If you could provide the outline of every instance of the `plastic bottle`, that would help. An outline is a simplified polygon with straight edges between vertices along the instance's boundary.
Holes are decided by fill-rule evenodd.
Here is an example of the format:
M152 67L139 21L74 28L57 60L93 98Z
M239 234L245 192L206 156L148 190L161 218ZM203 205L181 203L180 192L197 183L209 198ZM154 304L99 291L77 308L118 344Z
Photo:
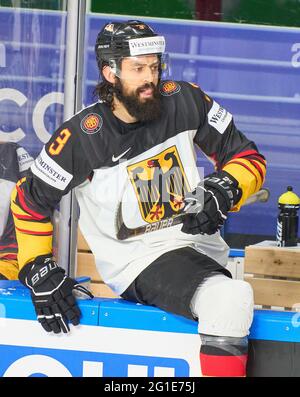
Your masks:
M277 231L276 236L277 246L282 247L288 247L297 246L298 224L298 212L300 204L300 199L298 195L293 192L293 188L289 185L286 192L279 197L278 202L279 214L277 220Z

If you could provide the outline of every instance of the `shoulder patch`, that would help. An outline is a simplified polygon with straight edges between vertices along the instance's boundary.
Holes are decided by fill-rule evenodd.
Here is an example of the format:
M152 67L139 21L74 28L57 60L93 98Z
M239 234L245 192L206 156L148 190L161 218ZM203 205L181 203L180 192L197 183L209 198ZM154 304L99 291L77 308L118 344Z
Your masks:
M160 93L164 96L169 96L173 95L177 93L181 90L181 86L177 83L173 81L165 81L160 87Z
M95 113L89 113L82 119L80 125L83 132L87 134L92 134L97 133L101 129L103 124L103 120L100 115L99 115Z
M31 167L32 173L49 185L54 187L62 191L66 189L70 182L73 178L73 175L68 172L64 169L49 156L46 151L45 146L40 154L35 160Z
M207 115L208 119L208 124L215 128L220 134L223 134L230 123L232 119L232 114L225 109L221 106L215 101L213 101L213 104L210 110Z

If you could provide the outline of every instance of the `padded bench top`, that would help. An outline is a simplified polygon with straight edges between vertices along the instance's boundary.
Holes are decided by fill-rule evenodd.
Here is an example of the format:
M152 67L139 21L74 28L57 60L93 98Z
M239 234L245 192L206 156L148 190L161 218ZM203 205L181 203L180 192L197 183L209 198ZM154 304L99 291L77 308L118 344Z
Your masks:
M125 328L167 332L186 333L197 334L197 322L175 315L166 312L154 307L137 304L120 299L100 298L95 298L92 300L79 300L79 306L82 312L82 316L81 323L87 325L117 328ZM254 317L250 332L250 339L270 340L292 342L300 342L300 313L268 310L255 310ZM0 281L0 318L5 318L35 320L36 316L31 300L29 290L18 281ZM84 282L90 279L82 277L77 281Z

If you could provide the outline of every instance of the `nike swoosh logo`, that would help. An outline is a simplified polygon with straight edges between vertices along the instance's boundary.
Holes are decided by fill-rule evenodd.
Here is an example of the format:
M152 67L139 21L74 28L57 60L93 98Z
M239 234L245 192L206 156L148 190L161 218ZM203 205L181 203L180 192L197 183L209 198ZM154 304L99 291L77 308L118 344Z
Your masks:
M116 158L113 154L112 158L112 161L115 162L119 160L121 158L130 150L131 150L131 147L124 152L118 156Z

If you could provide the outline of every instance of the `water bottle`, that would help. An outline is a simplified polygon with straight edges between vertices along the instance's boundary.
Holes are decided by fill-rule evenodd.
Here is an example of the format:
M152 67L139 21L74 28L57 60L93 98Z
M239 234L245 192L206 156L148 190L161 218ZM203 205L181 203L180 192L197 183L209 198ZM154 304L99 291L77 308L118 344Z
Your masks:
M300 199L298 195L293 192L293 188L289 185L286 192L279 197L278 202L279 214L277 220L277 228L276 239L278 247L288 247L297 246L298 224L298 216L297 212L299 209L300 203Z

